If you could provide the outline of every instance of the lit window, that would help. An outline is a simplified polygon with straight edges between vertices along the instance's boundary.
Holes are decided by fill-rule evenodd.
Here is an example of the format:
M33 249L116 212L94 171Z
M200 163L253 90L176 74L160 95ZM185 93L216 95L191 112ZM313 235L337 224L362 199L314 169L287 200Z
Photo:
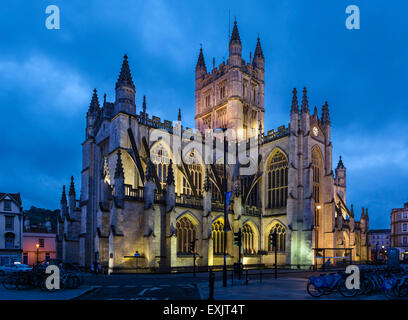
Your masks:
M196 231L194 226L190 219L183 217L176 223L177 235L177 243L178 253L192 253L190 246L190 244L195 238L196 240Z
M317 148L314 148L312 152L312 162L313 182L313 197L315 204L321 203L320 202L320 187L322 168L322 160L319 152Z
M280 208L286 206L288 189L288 162L285 156L282 152L278 151L272 158L268 166L267 177L267 208Z
M282 252L286 251L285 250L286 230L284 226L279 223L277 223L272 228L269 234L268 249L268 251L273 251L276 249L273 245L273 234L276 229L277 237L277 251Z
M254 233L251 227L247 224L246 223L242 229L242 241L244 254L253 254L255 253L254 246Z
M225 98L226 94L226 89L225 85L221 87L220 88L220 99L221 99Z
M213 253L216 254L223 254L224 250L224 239L225 241L224 232L224 223L220 220L222 219L219 219L213 223L212 228L213 248Z
M191 178L196 189L198 196L201 196L202 192L202 183L203 185L202 179L203 175L202 171L202 167L200 164L199 160L195 157L194 152L195 151L191 151L188 157L186 157L185 162L187 165L189 172ZM182 193L188 195L193 195L192 190L190 185L187 180L187 179L183 174L183 188Z
M207 95L205 98L205 103L208 108L210 105L210 95Z
M161 144L159 144L152 150L151 155L152 162L153 162L155 166L158 179L162 188L164 189L166 185L167 176L169 163L170 163L170 157L168 153Z

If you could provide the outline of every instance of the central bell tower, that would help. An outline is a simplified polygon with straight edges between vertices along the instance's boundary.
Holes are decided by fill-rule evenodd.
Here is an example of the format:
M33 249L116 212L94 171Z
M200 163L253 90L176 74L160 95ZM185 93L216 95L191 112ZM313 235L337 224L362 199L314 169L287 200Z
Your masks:
M249 63L242 58L242 45L237 24L235 20L229 43L229 57L226 63L224 60L217 68L215 65L215 59L213 59L213 69L207 73L207 69L202 48L200 50L195 72L195 109L196 113L195 120L197 129L204 133L206 129L227 128L241 129L247 137L254 136L264 129L264 124L264 69L265 61L259 38L257 40L254 56L252 61L252 54L249 55Z

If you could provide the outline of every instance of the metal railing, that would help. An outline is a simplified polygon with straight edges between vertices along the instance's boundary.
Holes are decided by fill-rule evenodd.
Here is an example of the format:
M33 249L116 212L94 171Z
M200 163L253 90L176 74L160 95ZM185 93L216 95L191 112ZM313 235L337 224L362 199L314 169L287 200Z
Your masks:
M144 188L142 187L135 189L130 185L125 184L125 198L132 200L136 200L143 201L144 199Z
M182 195L176 195L175 201L177 206L187 207L192 208L202 209L203 207L203 200L200 196L200 198L196 198L189 196L181 194Z

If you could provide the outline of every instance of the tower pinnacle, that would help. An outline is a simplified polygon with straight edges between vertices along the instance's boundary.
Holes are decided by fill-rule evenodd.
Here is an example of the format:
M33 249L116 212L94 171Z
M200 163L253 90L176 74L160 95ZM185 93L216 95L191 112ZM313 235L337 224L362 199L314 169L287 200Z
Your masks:
M337 167L338 168L345 168L343 163L342 160L342 156L339 157L339 161Z
M232 32L230 40L230 44L234 43L238 43L241 44L241 42L239 32L237 26L237 22L235 19L234 24L234 26Z
M258 35L256 47L254 55L253 64L254 67L258 67L262 69L264 68L264 65L265 61L264 56L260 42L260 39Z
M242 59L242 49L241 42L236 21L234 21L234 25L229 43L229 64L236 67L241 67Z
M116 84L116 88L118 88L120 86L128 86L134 89L135 88L131 74L130 69L128 62L128 58L126 54L125 54L118 80Z
M203 54L203 50L204 49L200 48L200 51L196 67L196 69L200 68L204 68L206 71L206 67L204 58Z
M64 184L63 186L62 196L61 199L61 203L66 204L67 204L66 189L64 188L66 188Z
M100 106L98 97L97 93L97 89L95 88L93 91L93 93L91 101L88 112L91 113L96 113L99 109Z
M301 107L301 113L308 113L309 111L307 95L307 90L305 86L303 90L303 95Z
M291 109L291 113L298 113L299 111L299 109L297 97L297 91L295 87L292 92L293 93Z
M322 122L325 124L329 124L330 122L330 117L329 113L328 104L326 100L325 103L322 108Z
M71 181L70 185L69 196L75 195L76 194L75 189L74 178L75 177L71 176Z

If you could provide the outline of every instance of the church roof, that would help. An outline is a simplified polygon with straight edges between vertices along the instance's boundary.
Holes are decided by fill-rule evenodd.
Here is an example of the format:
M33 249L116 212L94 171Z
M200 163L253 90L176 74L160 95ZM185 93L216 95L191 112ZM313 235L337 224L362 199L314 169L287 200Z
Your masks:
M22 202L21 198L20 193L0 193L0 200L3 200L6 196L10 196L9 197L20 205L22 204Z
M130 87L135 88L130 70L130 68L128 62L128 58L126 54L125 54L118 80L116 84L116 88L122 85L125 85Z

